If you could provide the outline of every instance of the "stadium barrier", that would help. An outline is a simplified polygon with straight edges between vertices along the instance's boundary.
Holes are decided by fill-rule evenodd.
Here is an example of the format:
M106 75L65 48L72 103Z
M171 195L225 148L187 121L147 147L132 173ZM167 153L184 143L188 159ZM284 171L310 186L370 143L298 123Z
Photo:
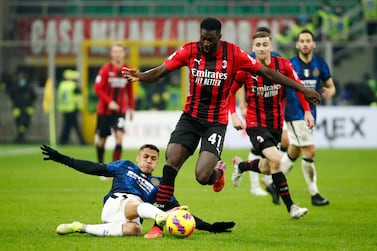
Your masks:
M340 106L324 107L320 106L318 109L317 125L314 131L314 140L317 148L377 148L377 131L375 126L377 123L377 107L371 107ZM180 116L181 111L139 111L135 113L134 121L127 121L126 134L123 141L124 148L137 148L143 143L152 143L162 148L166 147L170 134L173 130ZM249 139L245 131L237 131L229 124L224 144L224 148L249 148L250 144ZM106 148L114 147L114 138L112 135L107 141Z

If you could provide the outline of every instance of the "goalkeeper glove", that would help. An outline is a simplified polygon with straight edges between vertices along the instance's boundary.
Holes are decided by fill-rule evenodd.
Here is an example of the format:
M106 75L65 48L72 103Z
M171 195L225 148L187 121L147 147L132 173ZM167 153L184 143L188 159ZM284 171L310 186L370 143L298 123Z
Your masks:
M42 154L45 155L44 160L51 160L70 166L72 158L69 157L59 153L58 151L44 144L39 148L42 150Z

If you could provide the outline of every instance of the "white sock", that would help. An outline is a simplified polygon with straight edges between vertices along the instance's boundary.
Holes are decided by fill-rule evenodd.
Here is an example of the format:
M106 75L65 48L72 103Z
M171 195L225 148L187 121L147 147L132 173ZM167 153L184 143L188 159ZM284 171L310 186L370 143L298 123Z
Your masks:
M248 161L255 160L255 159L259 159L260 157L261 156L257 155L250 151L248 155Z
M85 225L84 228L84 232L97 236L123 236L123 229L122 227L123 223L106 223L102 224L95 224Z
M136 210L139 217L146 219L155 219L155 218L157 214L158 213L163 211L161 210L149 203L147 203L145 202L138 205Z
M285 152L282 157L281 160L281 170L285 175L290 171L294 164L294 162L289 158L287 153Z
M249 173L251 186L251 190L261 188L259 180L259 173L251 171Z
M316 171L314 163L314 159L313 161L308 161L303 158L302 159L301 165L303 174L308 187L309 191L312 196L318 193L319 193L319 191L317 185L317 178Z
M270 175L264 175L262 179L264 184L266 185L264 186L267 186L273 183L272 178L272 176Z

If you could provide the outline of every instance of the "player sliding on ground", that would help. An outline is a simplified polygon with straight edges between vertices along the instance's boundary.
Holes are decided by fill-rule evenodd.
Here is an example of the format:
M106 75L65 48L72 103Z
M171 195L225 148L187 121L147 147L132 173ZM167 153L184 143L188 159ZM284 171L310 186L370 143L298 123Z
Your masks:
M157 223L143 238L157 238L162 236L162 228L169 212L165 212L150 204L155 202L158 186L161 178L151 174L157 166L159 157L159 150L156 146L149 144L145 144L139 148L139 151L136 157L136 164L129 160L122 160L103 164L90 161L77 159L61 154L56 150L46 145L41 146L42 154L45 155L44 160L52 160L68 166L80 172L88 174L100 176L113 177L111 190L105 195L104 200L101 217L103 224L84 224L79 222L75 222L58 226L57 233L62 234L67 234L77 232L90 234L100 236L133 236L142 234L141 219L155 219ZM228 232L236 224L233 222L216 222L212 224L203 221L199 218L194 216L196 223L196 229L215 233ZM178 207L179 205L178 201L173 197L169 205L170 209Z

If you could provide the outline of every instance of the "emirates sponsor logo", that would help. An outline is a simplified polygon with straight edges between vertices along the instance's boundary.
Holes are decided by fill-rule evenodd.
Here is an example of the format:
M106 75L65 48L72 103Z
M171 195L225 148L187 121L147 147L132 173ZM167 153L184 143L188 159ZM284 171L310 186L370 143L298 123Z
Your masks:
M200 70L193 68L191 71L192 76L196 77L195 78L195 83L199 85L216 86L220 86L223 81L227 79L227 73L217 72L215 72L207 70Z
M255 92L257 96L265 97L266 98L276 96L279 94L279 90L280 90L282 86L280 84L276 84L274 85L266 85L259 87L253 86L252 85L251 90L254 94Z
M108 80L110 84L113 88L121 88L126 87L126 86L128 82L128 80L124 78L114 77L109 77Z

